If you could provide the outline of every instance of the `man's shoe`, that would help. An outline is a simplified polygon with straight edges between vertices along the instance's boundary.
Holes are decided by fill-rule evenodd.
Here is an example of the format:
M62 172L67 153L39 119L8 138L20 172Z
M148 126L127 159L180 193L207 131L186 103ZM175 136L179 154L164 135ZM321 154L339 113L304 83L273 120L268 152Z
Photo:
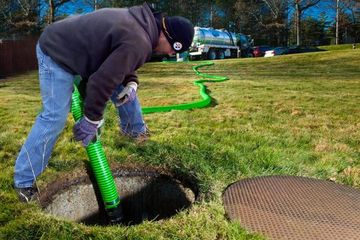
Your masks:
M25 188L15 188L15 189L18 194L19 200L22 202L28 202L39 201L39 196L37 188L29 187Z
M122 130L121 133L124 136L128 137L132 139L137 143L139 144L143 143L148 140L151 134L151 133L148 127L146 125L146 129L145 132L140 133L136 133L126 132Z
M144 143L149 139L149 135L145 133L141 134L140 134L133 138L135 142L135 143L140 144Z

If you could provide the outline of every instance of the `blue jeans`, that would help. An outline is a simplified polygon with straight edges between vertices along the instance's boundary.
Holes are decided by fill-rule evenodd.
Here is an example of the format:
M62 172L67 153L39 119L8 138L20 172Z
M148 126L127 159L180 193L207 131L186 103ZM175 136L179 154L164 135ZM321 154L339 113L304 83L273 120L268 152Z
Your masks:
M136 95L136 98L132 101L130 101L118 107L117 107L119 118L119 124L123 134L127 136L135 138L142 134L146 133L146 125L143 119L141 110L141 106ZM114 92L111 99L115 106L117 101L116 97L124 88L121 83Z
M64 70L49 57L43 53L38 44L36 50L39 67L39 73L40 89L43 106L43 110L37 117L27 139L21 149L15 164L14 184L16 188L32 187L37 177L44 171L47 165L57 138L65 126L71 103L71 99L73 88L73 81L75 76ZM137 98L135 101L130 102L119 107L118 111L121 121L119 123L123 132L144 133L146 129L141 112L141 108ZM117 92L121 91L123 87L119 86L114 93L113 98Z

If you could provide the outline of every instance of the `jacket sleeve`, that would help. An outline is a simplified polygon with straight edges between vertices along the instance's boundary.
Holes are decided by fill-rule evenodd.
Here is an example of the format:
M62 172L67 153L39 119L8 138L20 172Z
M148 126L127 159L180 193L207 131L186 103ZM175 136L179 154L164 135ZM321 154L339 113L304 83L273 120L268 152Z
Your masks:
M85 99L86 97L86 87L88 80L87 78L83 77L81 77L81 81L80 81L78 86L77 87L81 97L83 98L81 99Z
M90 120L97 121L102 119L105 106L116 86L122 83L127 75L131 74L145 62L147 55L143 50L141 51L133 46L122 45L113 51L103 63L96 72L92 74L89 78L86 89L86 97L84 103L84 110L85 114Z
M133 82L137 82L135 83L139 84L138 78L136 72L133 72L125 76L125 78L122 84L124 85L122 86L126 86L128 84L126 83Z

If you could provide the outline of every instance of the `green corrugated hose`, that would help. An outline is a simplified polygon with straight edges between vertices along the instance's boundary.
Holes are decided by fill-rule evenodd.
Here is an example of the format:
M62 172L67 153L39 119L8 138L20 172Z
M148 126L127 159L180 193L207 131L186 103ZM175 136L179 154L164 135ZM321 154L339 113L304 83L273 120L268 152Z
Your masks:
M91 142L86 148L87 153L89 158L91 167L93 171L107 212L111 222L120 222L122 218L122 214L120 204L119 206L120 200L116 187L115 182L110 169L99 138L96 138L95 141ZM142 108L142 112L145 114L157 112L162 112L174 110L183 110L206 107L210 104L211 100L210 96L206 92L206 88L203 82L219 82L228 80L227 77L205 74L199 72L198 70L200 67L215 65L211 62L205 62L192 68L202 79L193 82L194 84L200 87L200 93L202 100L176 105L160 106L148 107ZM74 85L74 90L72 96L72 102L71 109L75 122L81 119L83 115L83 102L76 85Z
M211 98L206 92L206 86L202 83L207 82L220 82L225 81L230 79L228 77L212 75L208 74L201 73L197 70L202 67L214 65L214 64L215 63L207 61L209 62L204 62L199 65L193 67L193 69L196 73L198 75L202 77L202 79L193 82L195 83L193 84L199 86L200 90L200 95L202 99L202 100L192 102L188 103L174 105L160 106L145 107L141 109L144 115L145 114L157 112L165 112L173 110L185 110L198 108L202 108L208 106L211 102Z
M96 137L86 148L87 153L89 158L91 167L94 173L95 177L97 183L104 203L105 209L108 215L110 222L115 223L120 222L123 216L122 215L120 204L120 198L116 188L115 182L113 177L104 152L102 146L100 139ZM75 84L74 89L72 96L72 102L71 109L75 122L81 119L83 115L83 102L81 98L80 94Z

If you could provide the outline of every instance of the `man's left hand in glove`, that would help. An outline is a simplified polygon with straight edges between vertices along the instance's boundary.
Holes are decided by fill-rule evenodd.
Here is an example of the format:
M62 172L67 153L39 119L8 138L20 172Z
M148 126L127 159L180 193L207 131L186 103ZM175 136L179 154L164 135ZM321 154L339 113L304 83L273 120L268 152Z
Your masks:
M136 82L129 82L124 89L120 92L116 98L117 98L118 102L115 104L117 107L122 105L128 102L135 100L136 96L137 86L138 86Z

